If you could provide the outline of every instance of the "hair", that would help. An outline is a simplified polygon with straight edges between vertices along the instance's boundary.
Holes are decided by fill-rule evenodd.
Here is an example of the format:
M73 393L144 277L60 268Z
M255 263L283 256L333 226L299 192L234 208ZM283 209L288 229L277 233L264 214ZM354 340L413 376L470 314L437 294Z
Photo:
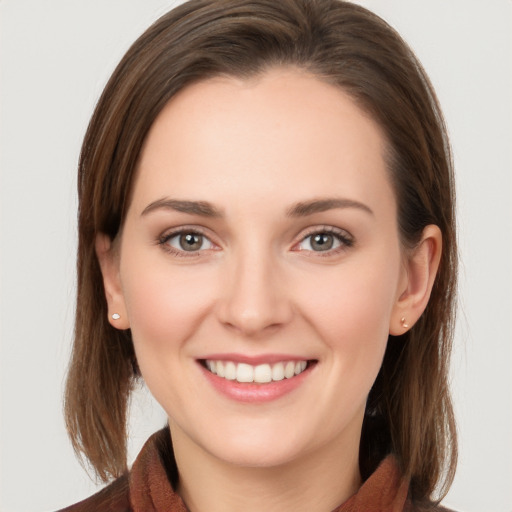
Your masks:
M75 336L65 395L65 411L67 426L75 451L89 460L98 475L104 482L126 471L126 426L129 397L138 373L130 331L120 331L109 325L101 272L95 250L95 237L102 232L115 239L121 228L128 206L138 159L145 137L160 111L175 94L192 83L221 75L248 79L276 67L294 67L342 89L365 112L379 124L387 141L387 162L398 205L398 228L404 248L416 246L427 224L439 225L444 239L440 266L428 305L418 322L405 335L389 338L383 364L368 399L360 446L360 470L365 479L388 453L394 453L404 476L410 479L410 498L417 504L427 504L446 493L453 479L457 455L456 430L448 383L449 359L453 335L457 266L454 208L455 204L452 161L445 125L434 91L420 63L400 36L382 19L362 7L340 0L193 0L180 5L159 19L132 45L112 75L99 100L85 136L79 163L78 275Z

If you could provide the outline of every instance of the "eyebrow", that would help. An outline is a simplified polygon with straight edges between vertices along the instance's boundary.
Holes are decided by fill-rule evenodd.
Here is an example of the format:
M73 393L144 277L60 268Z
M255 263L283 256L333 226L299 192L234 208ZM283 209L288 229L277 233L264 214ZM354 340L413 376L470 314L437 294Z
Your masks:
M287 210L287 215L291 217L303 217L327 211L332 209L343 208L354 208L359 209L374 216L373 211L366 205L360 202L354 200L341 198L322 198L309 201L297 203Z
M205 201L175 200L177 199L162 198L151 203L142 211L141 216L147 215L149 213L159 209L168 209L183 213L209 217L217 218L222 216L222 212L210 203Z
M366 205L355 200L339 198L323 198L303 202L299 202L290 207L285 214L290 217L303 217L339 208L354 208L359 209L373 215L373 211ZM159 209L168 209L183 213L202 216L205 217L218 218L223 216L222 211L209 202L205 201L201 201L179 200L167 198L162 198L151 203L145 208L141 214L143 216Z

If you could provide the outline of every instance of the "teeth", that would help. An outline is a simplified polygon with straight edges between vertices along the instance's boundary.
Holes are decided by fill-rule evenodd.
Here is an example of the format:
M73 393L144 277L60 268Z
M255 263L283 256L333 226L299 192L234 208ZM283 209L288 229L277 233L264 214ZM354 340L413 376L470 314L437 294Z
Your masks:
M285 376L284 369L284 364L282 363L276 363L272 368L272 380L274 381L278 381L283 380Z
M235 380L241 383L267 383L291 378L303 372L307 366L307 361L301 361L295 362L291 361L283 362L279 362L272 365L268 364L263 364L254 366L244 363L235 363L231 361L226 361L206 360L206 366L210 372L228 380Z
M211 371L209 372L215 373L217 372L216 365L213 361L206 361L207 368Z
M263 364L255 367L254 372L254 382L259 383L267 383L272 381L272 372L271 368L269 364Z
M290 378L294 376L295 374L295 363L293 362L287 362L285 368L285 378Z
M228 361L225 365L225 378L229 380L235 380L237 375L237 369L234 363L230 361Z
M249 383L254 381L254 369L251 365L240 363L237 368L236 376L236 380L239 382Z
M304 361L300 361L295 364L295 368L294 370L295 376L303 372L306 367L307 363Z

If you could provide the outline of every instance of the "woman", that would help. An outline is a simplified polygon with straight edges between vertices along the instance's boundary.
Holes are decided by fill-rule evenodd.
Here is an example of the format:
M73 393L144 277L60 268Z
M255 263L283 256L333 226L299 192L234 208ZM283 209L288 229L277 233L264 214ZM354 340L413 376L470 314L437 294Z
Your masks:
M117 479L98 494L67 510L340 510L421 510L436 507L435 490L447 491L455 469L456 437L447 379L453 322L456 267L453 178L447 137L435 94L419 63L396 33L379 18L361 7L336 0L237 1L197 0L180 5L156 22L130 49L107 84L85 136L79 171L79 247L76 334L66 396L66 417L74 448L86 457L103 480ZM126 467L126 408L132 386L141 377L169 416L169 426L149 439L129 473Z

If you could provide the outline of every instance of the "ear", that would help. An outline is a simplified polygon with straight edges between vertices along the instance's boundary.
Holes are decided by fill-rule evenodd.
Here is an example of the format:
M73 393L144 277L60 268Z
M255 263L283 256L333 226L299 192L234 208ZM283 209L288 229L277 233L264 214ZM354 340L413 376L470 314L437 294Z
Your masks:
M108 235L101 233L96 236L95 247L96 253L101 269L108 308L108 319L111 325L116 328L121 330L128 329L130 325L125 304L120 278L119 267L119 252Z
M390 322L390 335L403 335L420 318L428 303L439 266L442 249L442 233L437 225L427 225L423 231L421 241L405 258L403 275L398 292L397 300L394 306Z

